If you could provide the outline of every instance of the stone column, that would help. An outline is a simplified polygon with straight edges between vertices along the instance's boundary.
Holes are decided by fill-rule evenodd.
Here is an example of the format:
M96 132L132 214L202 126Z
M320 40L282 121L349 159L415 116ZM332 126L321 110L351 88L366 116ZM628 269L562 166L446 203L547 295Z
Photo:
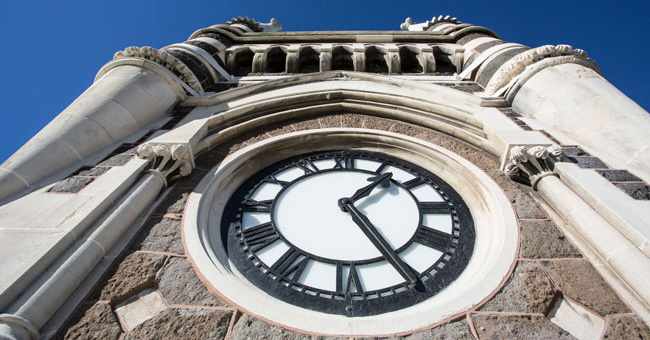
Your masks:
M180 99L176 89L165 79L146 67L133 65L122 65L107 72L67 108L0 166L0 201L20 192L38 187L39 182L62 171L73 171L87 157L112 145L165 116Z
M531 117L543 124L545 129L561 141L577 142L588 152L600 158L614 168L626 169L650 183L650 114L617 89L592 68L571 62L547 67L538 72L525 82L514 96L512 106L516 111L527 117Z
M23 299L19 299L10 306L5 314L0 314L0 339L35 340L40 336L39 331L57 311L88 275L133 224L140 215L150 207L167 185L167 178L188 176L193 167L193 158L187 146L180 144L172 145L160 144L153 146L145 143L138 148L137 153L140 158L147 159L152 167L130 192L116 204L115 208L110 210L97 226L78 242L73 251L51 275L45 282L35 284L28 289Z

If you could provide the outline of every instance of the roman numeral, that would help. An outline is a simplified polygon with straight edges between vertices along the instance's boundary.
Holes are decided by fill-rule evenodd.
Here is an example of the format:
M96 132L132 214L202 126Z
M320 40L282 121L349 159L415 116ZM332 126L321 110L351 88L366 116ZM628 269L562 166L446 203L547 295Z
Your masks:
M273 175L269 175L265 180L267 182L281 185L282 187L286 187L289 183L290 182L284 181L282 181L278 179Z
M242 231L242 235L244 240L250 249L254 252L264 248L279 239L280 237L276 230L270 221L268 222Z
M363 288L356 269L354 264L344 267L341 263L337 263L337 279L336 277L337 288L336 289L338 294L344 294L347 296L352 293L352 288L354 288L356 293L363 294ZM346 282L344 282L343 273L347 268L348 274Z
M304 159L295 164L296 166L300 168L307 174L308 174L320 171L319 170L314 163L307 159Z
M420 202L419 204L420 210L421 210L423 214L447 214L451 211L449 211L449 206L447 202Z
M415 235L414 241L442 252L446 252L448 249L451 242L451 235L425 226L421 226L418 230Z
M304 270L309 259L306 257L297 263L293 264L301 255L299 251L294 248L290 248L275 262L271 268L272 271L278 275L278 278L285 278L294 273L294 274L290 282L294 283L298 280Z
M354 163L354 159L351 155L345 154L340 154L342 155L338 155L334 156L335 165L334 168L337 169L339 168L344 169L355 169Z
M417 177L401 184L406 188L409 189L409 190L422 184L425 182L424 178L420 177Z
M246 199L243 204L245 205L243 209L244 211L249 212L266 212L270 213L271 205L272 207L273 200L270 200L258 201L250 199Z

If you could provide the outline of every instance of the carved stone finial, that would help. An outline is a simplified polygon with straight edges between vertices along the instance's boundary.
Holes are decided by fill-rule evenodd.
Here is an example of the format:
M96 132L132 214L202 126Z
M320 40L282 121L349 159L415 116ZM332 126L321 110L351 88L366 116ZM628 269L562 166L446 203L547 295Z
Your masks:
M410 17L406 18L405 22L400 25L401 30L408 31L426 31L432 26L438 23L442 22L446 22L456 24L461 23L455 17L439 15L438 17L433 16L431 20L428 20L423 23L414 23Z
M536 146L532 147L516 146L511 149L509 158L504 170L509 177L513 180L525 184L530 185L535 189L538 182L541 178L551 175L557 176L553 171L554 163L561 160L563 154L561 148L556 145L550 146Z
M163 144L152 145L148 143L144 143L139 146L136 152L139 158L150 160L152 168L148 171L159 176L166 182L168 178L173 179L186 176L190 174L193 167L191 158L191 154L186 145L180 144L175 144L171 145Z
M254 18L243 17L239 16L240 17L234 18L227 22L228 25L238 24L243 25L249 28L255 32L276 32L282 29L282 27L275 18L272 18L269 23L264 23L256 22Z

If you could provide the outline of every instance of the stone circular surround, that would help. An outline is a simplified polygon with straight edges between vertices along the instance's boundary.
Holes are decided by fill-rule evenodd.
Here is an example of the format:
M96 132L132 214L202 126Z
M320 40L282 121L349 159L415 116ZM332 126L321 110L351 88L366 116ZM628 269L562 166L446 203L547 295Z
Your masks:
M187 251L208 286L249 313L286 327L314 333L356 335L381 335L407 332L422 328L464 312L480 303L497 289L509 272L516 255L518 232L517 221L509 202L497 184L473 164L452 152L430 143L395 133L363 129L349 129L333 128L289 133L250 145L231 155L208 173L188 200L184 221L183 234ZM220 226L222 211L229 197L249 175L278 160L300 153L345 147L385 153L411 161L435 173L457 190L467 203L475 220L476 244L474 255L467 268L459 278L439 294L417 305L394 312L368 317L347 317L314 312L276 300L244 279L230 264L215 226Z

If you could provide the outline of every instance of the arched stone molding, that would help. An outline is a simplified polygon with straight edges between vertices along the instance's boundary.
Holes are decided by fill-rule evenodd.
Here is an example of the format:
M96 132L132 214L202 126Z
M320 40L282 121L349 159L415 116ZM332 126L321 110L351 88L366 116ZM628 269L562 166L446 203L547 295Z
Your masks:
M525 71L530 66L536 63L549 58L564 57L569 56L565 58L556 59L553 64L575 62L581 59L582 63L600 73L600 71L594 61L587 57L587 53L583 50L579 49L575 49L569 45L546 45L523 52L512 58L500 66L496 72L490 79L485 90L485 96L490 97L503 95L508 90L508 86L512 80Z
M226 56L227 62L227 67L230 74L241 76L242 75L246 75L252 71L253 67L254 52L247 46L237 46L228 50Z
M331 70L345 70L354 71L354 53L353 49L351 45L333 45L331 55Z
M204 94L204 90L196 75L180 60L169 53L148 46L142 47L137 47L133 46L127 48L123 51L116 52L113 58L113 61L130 58L143 59L154 62L170 70L195 91L200 94ZM101 69L99 74L103 73Z
M371 45L364 45L364 58L363 56L364 63L364 71L368 72L377 73L388 73L389 71L388 65L390 61L385 47L380 45Z
M399 50L400 72L405 73L427 73L428 64L431 60L431 58L427 60L424 55L422 49L415 47L403 45L399 46ZM435 58L433 61L435 71ZM433 52L433 49L430 51ZM430 55L433 57L433 54Z
M197 153L220 141L234 137L243 132L269 122L332 112L350 112L389 118L431 128L446 134L454 136L497 157L502 156L504 144L497 140L490 140L480 117L482 111L494 109L480 107L480 99L466 93L441 86L431 85L379 76L348 72L326 72L288 78L240 88L206 97L186 100L182 105L204 106L203 136L196 138L195 149Z

